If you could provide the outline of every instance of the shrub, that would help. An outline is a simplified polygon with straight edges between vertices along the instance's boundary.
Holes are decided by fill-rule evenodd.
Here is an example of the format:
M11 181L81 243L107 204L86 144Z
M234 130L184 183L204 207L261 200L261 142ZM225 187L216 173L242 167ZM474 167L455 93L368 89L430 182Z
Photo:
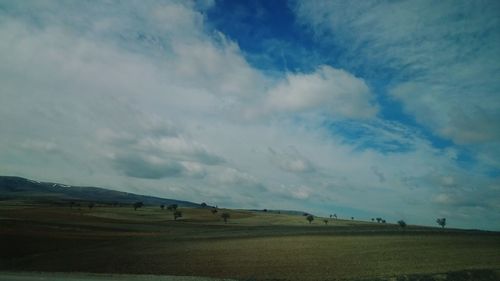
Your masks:
M135 210L136 210L144 206L143 202L137 202L133 204L134 211Z
M400 227L405 228L407 225L405 221L404 220L400 220L397 222Z
M442 227L443 228L445 227L446 223L446 218L437 218L436 221L436 223Z
M228 222L226 221L230 218L230 214L226 212L225 212L221 214L221 216L223 219L226 224Z
M314 219L314 216L310 215L309 215L305 218L309 221L310 225L311 223Z
M176 219L182 217L182 212L177 210L175 212L174 210L173 217L174 215L174 220L178 220Z

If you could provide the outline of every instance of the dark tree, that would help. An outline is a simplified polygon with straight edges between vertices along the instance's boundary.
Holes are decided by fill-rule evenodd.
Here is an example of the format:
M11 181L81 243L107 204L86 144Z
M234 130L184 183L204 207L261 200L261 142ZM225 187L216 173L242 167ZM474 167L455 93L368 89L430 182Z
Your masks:
M164 210L165 206L166 205L162 204L160 206L161 210Z
M444 228L446 224L446 218L438 218L437 220L436 218L436 223L440 225L443 229Z
M354 217L351 217L351 220L354 220Z
M325 219L322 221L326 224L324 225L327 225L329 221L327 220L329 219Z
M329 217L332 218L333 216L331 213Z
M199 205L203 208L206 208L208 205L204 202L203 202Z
M221 214L221 216L223 219L226 224L228 222L226 221L230 218L230 214L225 212Z
M263 209L263 212L267 212L268 210L267 209Z
M335 214L332 216L336 219L337 219L337 215Z
M212 214L215 214L219 211L215 208L212 208L211 210Z
M371 218L371 221L374 222L376 220L373 218Z
M381 222L385 224L386 222L386 220L382 219Z
M133 204L134 211L135 210L136 210L144 206L143 202L137 202Z
M89 210L90 210L96 205L92 202L90 202L88 205Z
M178 220L176 219L182 217L182 212L177 210L173 212L174 220Z
M314 216L313 215L309 215L305 218L309 221L310 225L311 223L314 219Z
M404 220L400 220L397 222L398 224L401 228L405 228L407 225L405 221Z
M382 220L382 218L378 217L376 219L379 224Z
M75 202L73 201L70 202L70 206L71 210L75 205Z
M170 205L166 208L170 211L176 211L178 207L178 205L176 204L172 204Z

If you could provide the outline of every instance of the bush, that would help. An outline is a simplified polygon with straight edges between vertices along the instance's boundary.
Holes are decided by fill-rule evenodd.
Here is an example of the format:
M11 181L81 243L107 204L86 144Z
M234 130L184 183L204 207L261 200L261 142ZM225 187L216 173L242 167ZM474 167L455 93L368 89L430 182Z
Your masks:
M310 225L311 223L314 219L314 216L310 215L309 215L305 218L309 221Z
M444 228L446 224L446 218L438 218L437 220L436 218L436 223L440 225L443 229Z
M224 222L227 223L227 221L230 217L230 214L225 212L221 214L221 218L223 218Z
M182 212L177 210L175 212L174 210L173 217L174 215L174 220L178 220L176 219L182 217Z
M133 204L134 211L135 210L136 210L144 206L143 202L137 202Z
M405 221L404 220L400 220L397 222L400 227L405 228L407 225Z

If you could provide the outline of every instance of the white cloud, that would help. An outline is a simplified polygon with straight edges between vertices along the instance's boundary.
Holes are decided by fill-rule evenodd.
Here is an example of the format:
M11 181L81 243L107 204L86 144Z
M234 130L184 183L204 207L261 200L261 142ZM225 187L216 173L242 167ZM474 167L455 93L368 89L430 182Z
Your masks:
M95 185L142 193L196 201L205 201L231 207L300 209L327 215L334 209L362 210L396 219L398 210L405 208L414 222L424 222L439 211L453 212L454 206L434 204L429 198L448 192L444 177L451 176L459 193L476 184L498 186L494 180L482 178L476 169L464 169L456 165L454 151L437 149L412 129L395 122L387 122L376 118L378 106L372 103L372 94L363 79L329 66L319 67L315 72L289 74L284 79L270 78L248 64L236 43L204 25L204 17L191 2L171 2L158 6L151 2L135 4L114 3L114 9L77 2L35 2L36 8L20 3L9 14L10 8L0 11L0 126L2 133L0 144L1 173L78 185ZM342 135L324 127L324 113L363 133L356 139L346 139ZM266 113L263 118L249 118L248 112ZM478 222L473 218L461 221L462 225L473 225ZM493 203L488 201L487 208L496 210ZM366 146L366 141L377 145Z
M314 168L311 162L305 157L300 154L295 147L288 147L287 151L283 152L278 152L270 147L268 148L272 161L279 167L285 171L296 173L300 173L313 172Z
M373 103L373 99L367 86L364 81L343 70L339 70L328 66L320 66L315 73L307 74L288 74L285 80L270 90L266 102L266 109L270 111L301 112L306 112L312 110L321 110L336 117L353 118L370 118L375 116L378 110Z
M342 58L350 65L356 67L362 66L371 76L378 77L392 76L393 80L387 93L401 103L405 112L415 117L418 122L431 130L437 135L451 140L460 145L471 145L480 158L487 157L482 150L474 145L495 146L500 145L500 114L499 86L497 77L500 73L500 26L497 12L500 7L496 1L484 2L480 4L464 1L444 1L437 3L433 1L361 2L335 1L300 1L293 5L300 22L310 28L323 43L346 47Z

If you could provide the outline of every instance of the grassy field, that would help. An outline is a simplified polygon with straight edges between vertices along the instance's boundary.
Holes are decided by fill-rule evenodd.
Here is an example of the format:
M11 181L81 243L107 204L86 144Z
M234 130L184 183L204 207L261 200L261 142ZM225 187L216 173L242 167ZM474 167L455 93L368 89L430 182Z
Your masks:
M341 220L331 220L326 226L319 217L310 224L301 216L238 210L221 210L215 215L208 209L181 209L183 217L174 222L172 212L151 207L134 210L129 207L96 207L92 210L63 207L24 205L20 203L5 202L0 204L0 271L88 272L95 273L171 275L186 276L198 276L252 280L372 280L376 278L399 280L420 280L418 276L426 274L423 280L450 280L445 273L452 272L457 280L497 280L500 267L500 235L496 233L464 231L412 226L402 229L395 225ZM228 211L232 215L226 225L220 218L220 213ZM478 275L468 279L467 274ZM465 270L469 272L456 273Z

